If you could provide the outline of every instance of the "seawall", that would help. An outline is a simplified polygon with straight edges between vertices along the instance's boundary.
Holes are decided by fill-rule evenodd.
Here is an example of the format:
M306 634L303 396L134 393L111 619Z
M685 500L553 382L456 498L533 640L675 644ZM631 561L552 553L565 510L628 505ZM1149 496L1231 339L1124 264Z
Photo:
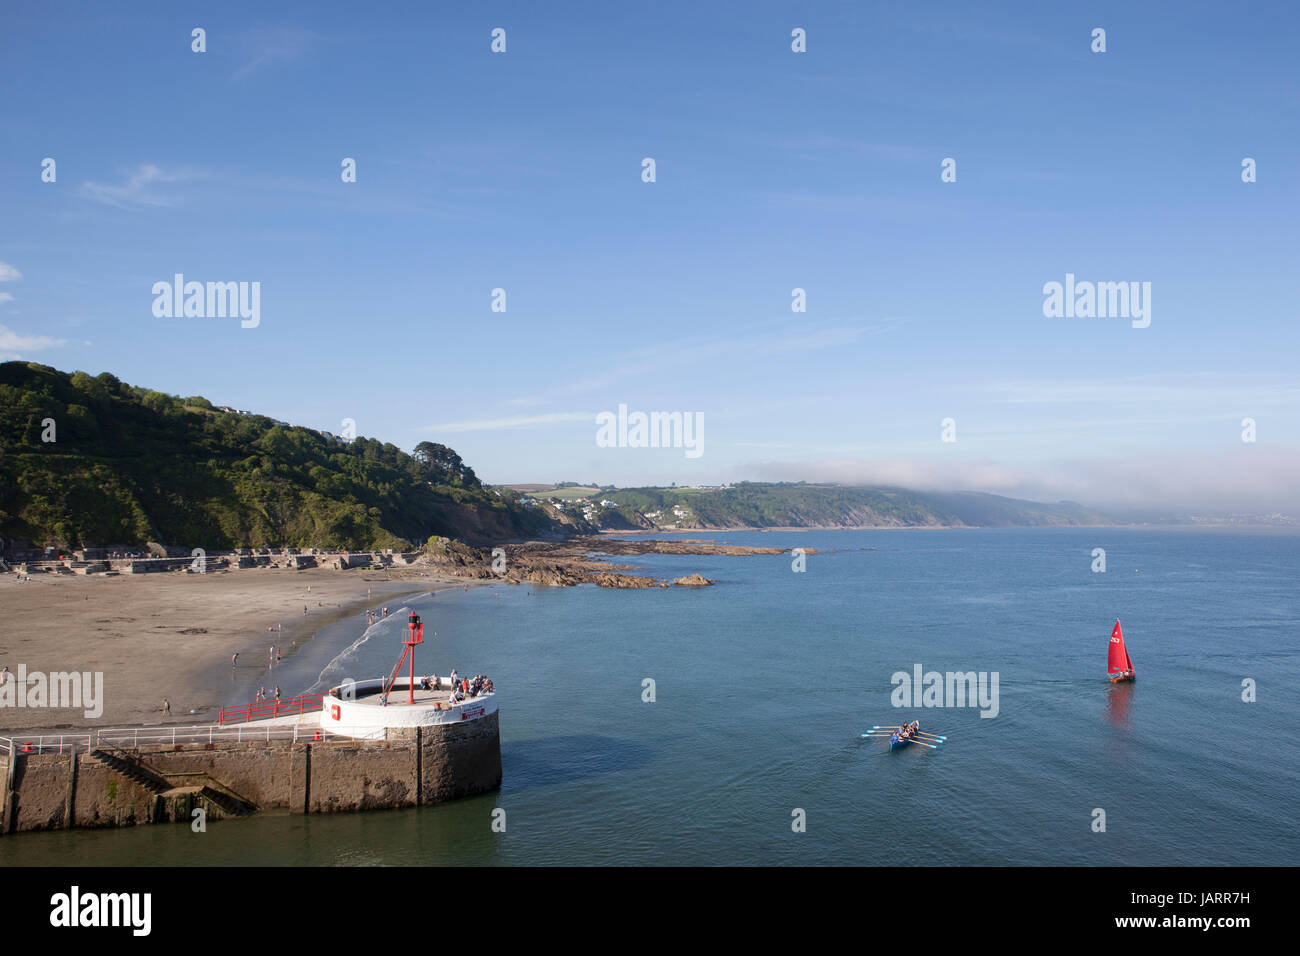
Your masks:
M0 834L77 827L109 827L168 821L189 822L194 809L204 808L207 821L270 809L286 809L294 813L341 812L419 806L489 792L499 787L502 777L498 717L496 712L475 720L389 731L384 740L277 740L79 748L53 753L0 753Z

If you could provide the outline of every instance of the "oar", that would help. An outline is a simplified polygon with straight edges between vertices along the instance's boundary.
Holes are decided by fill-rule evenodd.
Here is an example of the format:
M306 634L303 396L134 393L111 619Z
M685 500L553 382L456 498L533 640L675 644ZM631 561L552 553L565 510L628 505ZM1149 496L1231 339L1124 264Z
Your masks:
M869 730L874 731L891 731L903 729L903 726L893 725L875 725ZM941 736L918 730L917 733L923 733L929 736Z
M933 742L917 739L916 735L906 738L906 741L915 743L935 749L946 741L943 739L937 740ZM864 738L877 739L892 739L893 735L888 733L883 734L879 733L873 734L865 733L860 735Z
M888 731L890 732L902 729L900 726L888 726L876 725L871 728L871 731ZM946 740L946 735L939 735L921 731L916 731L915 734L921 734L927 737L935 739ZM864 737L870 734L863 734Z

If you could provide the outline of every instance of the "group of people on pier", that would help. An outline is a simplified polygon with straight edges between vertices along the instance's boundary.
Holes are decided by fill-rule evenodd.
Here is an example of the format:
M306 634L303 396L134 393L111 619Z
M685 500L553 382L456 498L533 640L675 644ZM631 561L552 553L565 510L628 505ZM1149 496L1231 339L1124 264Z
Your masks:
M461 702L467 698L471 699L494 691L493 681L481 674L470 678L461 678L453 668L446 687L452 691L447 703L453 705ZM444 690L443 679L435 674L420 678L420 687L425 690Z

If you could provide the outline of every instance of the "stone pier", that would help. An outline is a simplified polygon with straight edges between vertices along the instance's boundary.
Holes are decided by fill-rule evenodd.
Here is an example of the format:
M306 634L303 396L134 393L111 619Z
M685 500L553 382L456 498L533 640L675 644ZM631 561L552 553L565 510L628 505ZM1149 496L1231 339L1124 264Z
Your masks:
M21 742L0 751L0 834L77 827L109 827L160 822L189 822L194 809L203 807L208 821L271 809L286 809L294 813L339 812L419 806L489 792L500 786L502 776L498 716L496 711L481 718L454 723L389 730L383 740L364 740L311 734L297 738L133 746L87 742L55 752L23 753Z

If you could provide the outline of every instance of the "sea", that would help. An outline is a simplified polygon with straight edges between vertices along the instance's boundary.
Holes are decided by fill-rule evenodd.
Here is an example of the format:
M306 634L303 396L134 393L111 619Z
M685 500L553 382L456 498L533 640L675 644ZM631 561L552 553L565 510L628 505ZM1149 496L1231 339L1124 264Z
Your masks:
M1300 862L1300 743L1296 743L1300 680L1300 535L1272 530L1045 528L697 533L680 537L804 550L804 555L653 555L615 558L659 579L701 572L713 587L624 590L493 585L389 600L391 616L368 629L361 614L324 628L273 675L286 693L385 674L399 658L407 607L427 622L416 672L488 674L499 692L503 780L499 792L423 809L311 816L276 813L211 823L203 834L181 825L23 834L4 839L0 857L7 865L859 865L882 866L1027 865L1294 865ZM925 672L997 675L997 695L988 706L939 698L929 706L900 706L898 674ZM866 730L916 719L947 742L892 751ZM1112 686L1106 676L1108 638L1118 617L1136 670L1136 682Z

